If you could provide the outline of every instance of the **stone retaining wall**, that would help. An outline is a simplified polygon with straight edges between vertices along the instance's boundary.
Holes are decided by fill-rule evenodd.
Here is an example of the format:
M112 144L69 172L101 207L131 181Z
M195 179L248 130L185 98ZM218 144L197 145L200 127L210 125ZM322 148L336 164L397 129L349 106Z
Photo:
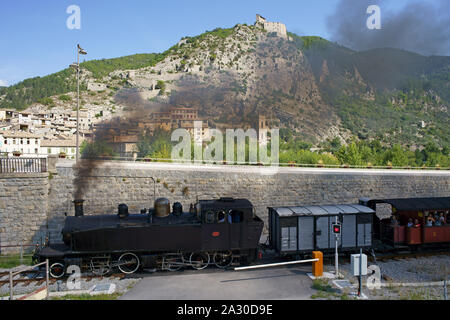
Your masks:
M155 197L167 197L172 203L178 201L182 203L185 210L198 199L209 199L223 197L237 197L250 199L256 209L257 214L266 221L268 206L322 204L355 203L360 197L383 198L392 198L450 196L450 171L375 170L308 169L300 168L279 168L277 174L269 175L258 167L226 166L191 166L157 163L133 163L105 162L85 178L88 182L88 190L83 196L85 201L84 210L85 214L116 214L118 204L126 203L132 213L139 213L141 209L152 207ZM67 160L56 165L56 171L50 178L44 174L23 177L11 176L0 176L0 245L21 241L35 241L48 228L52 241L60 241L61 237L60 233L65 215L73 215L74 173L73 162Z

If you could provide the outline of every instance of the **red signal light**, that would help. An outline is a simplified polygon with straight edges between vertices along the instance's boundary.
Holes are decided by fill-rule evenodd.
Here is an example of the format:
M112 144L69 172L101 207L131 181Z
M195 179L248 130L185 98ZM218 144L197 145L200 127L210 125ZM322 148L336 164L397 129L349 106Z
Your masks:
M333 224L333 233L336 234L341 234L341 225L339 224Z

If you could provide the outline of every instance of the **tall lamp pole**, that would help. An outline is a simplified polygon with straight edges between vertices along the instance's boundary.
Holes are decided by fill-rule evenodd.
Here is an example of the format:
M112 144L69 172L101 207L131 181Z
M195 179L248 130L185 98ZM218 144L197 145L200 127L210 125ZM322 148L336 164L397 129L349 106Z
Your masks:
M76 129L76 163L78 163L79 159L79 99L80 95L79 80L80 69L79 58L80 54L83 55L87 55L87 53L78 43L77 48L77 62L70 65L70 67L76 69L77 75L77 111L76 118L77 116L76 124L77 122Z

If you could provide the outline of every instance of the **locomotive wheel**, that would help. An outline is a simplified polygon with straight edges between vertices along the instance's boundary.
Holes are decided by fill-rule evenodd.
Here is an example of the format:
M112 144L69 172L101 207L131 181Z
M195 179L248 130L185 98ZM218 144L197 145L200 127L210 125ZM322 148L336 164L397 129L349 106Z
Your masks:
M229 251L221 251L215 252L214 256L213 257L213 261L216 266L223 269L228 267L232 264L233 260L233 256L231 251L227 250Z
M178 271L182 268L184 263L183 258L181 255L174 254L164 255L162 262L162 269L164 270L168 270L172 272Z
M56 278L57 279L62 278L65 274L65 267L63 263L59 263L53 263L49 268L49 273L52 278Z
M195 253L195 252L190 254L189 262L192 267L197 270L201 270L206 268L209 264L210 260L210 256L207 252Z
M124 253L119 257L118 262L118 267L121 272L125 274L130 274L134 273L139 269L140 263L139 259L136 254L130 253Z
M109 258L92 258L89 266L92 273L98 276L104 276L108 274L111 270L110 262Z

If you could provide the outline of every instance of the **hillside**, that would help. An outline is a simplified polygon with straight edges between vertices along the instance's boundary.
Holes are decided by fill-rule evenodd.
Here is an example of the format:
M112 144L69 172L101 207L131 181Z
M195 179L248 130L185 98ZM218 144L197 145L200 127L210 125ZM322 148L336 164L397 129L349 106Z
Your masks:
M317 144L337 137L344 142L354 137L364 140L374 138L388 145L399 143L405 146L422 146L432 140L442 147L450 145L449 118L450 92L450 57L427 57L401 50L386 48L357 52L318 37L300 37L289 32L290 42L254 26L238 25L229 29L218 29L193 37L186 37L164 53L142 54L106 60L94 60L83 63L82 89L86 90L88 82L104 83L108 89L104 96L106 100L116 94L115 103L126 104L128 109L140 104L152 106L176 105L200 108L200 114L208 119L211 125L221 128L230 127L254 127L255 115L262 114L271 119L273 123L287 129L300 139ZM29 79L9 88L0 88L0 107L22 109L34 104L47 102L46 98L57 99L58 95L74 91L75 79L73 70L67 69L46 77Z

